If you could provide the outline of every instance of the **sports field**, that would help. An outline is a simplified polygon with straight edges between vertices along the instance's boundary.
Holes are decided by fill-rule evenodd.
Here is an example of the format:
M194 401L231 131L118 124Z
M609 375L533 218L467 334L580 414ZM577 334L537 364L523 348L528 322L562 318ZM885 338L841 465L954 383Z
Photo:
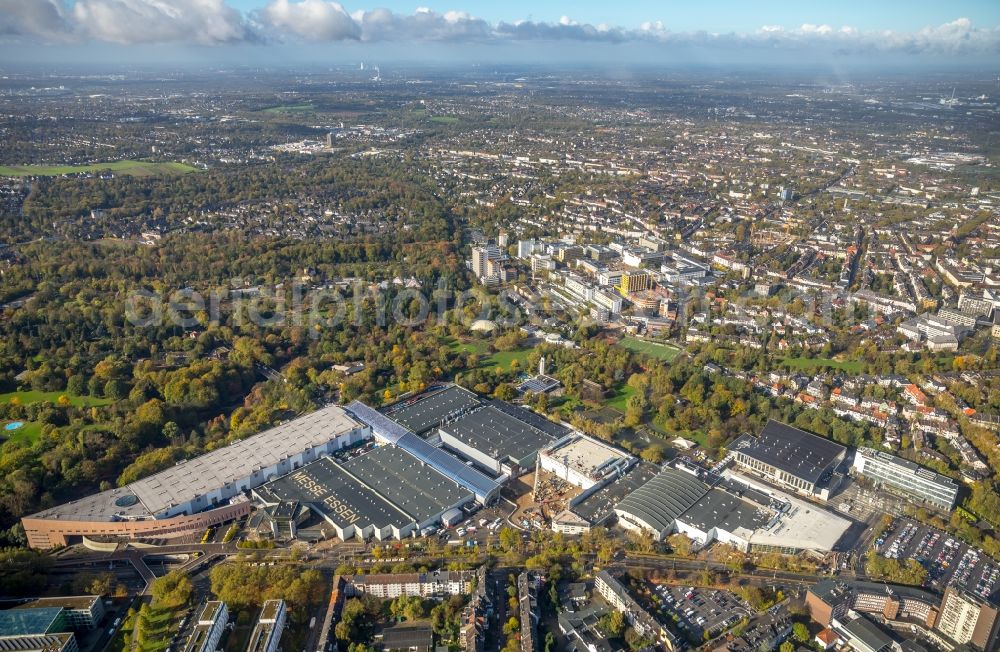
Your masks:
M31 176L58 176L68 174L95 172L110 170L117 173L138 176L160 176L182 174L198 171L195 167L183 163L173 162L155 162L126 160L80 165L46 165L0 166L0 176L16 177Z
M668 362L673 360L678 355L680 351L677 347L670 345L658 343L629 336L627 336L617 343L635 352L644 354Z

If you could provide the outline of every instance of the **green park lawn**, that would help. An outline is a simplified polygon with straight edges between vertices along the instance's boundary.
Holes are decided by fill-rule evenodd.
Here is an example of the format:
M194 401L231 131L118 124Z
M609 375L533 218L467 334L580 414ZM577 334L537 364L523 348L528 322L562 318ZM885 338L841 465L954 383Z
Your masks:
M666 362L670 362L680 353L680 349L671 345L658 343L629 336L625 336L618 344L632 351L650 356Z
M445 124L449 125L458 123L460 121L458 117L452 116L434 116L428 119L430 120L428 121L440 124Z
M830 368L856 374L863 370L863 362L859 360L848 360L842 361L826 358L808 358L800 357L794 358L786 357L779 360L780 364L787 365L794 369L798 369L804 371L814 371L824 368Z
M482 356L479 363L480 368L492 370L500 369L506 371L510 370L513 361L517 359L522 371L527 371L525 367L526 361L532 351L532 347L511 351L500 351L490 354L487 343L479 340L461 341L454 338L449 338L442 342L452 350L463 354L476 353Z
M624 413L625 411L628 399L635 393L635 390L627 384L621 384L619 387L615 388L613 395L606 399L605 404Z
M488 352L488 345L484 342L474 340L470 341L462 341L456 338L445 338L444 343L453 351L465 354L471 353L484 354Z
M109 170L119 173L140 176L157 176L183 174L198 171L195 167L180 162L155 162L126 160L82 165L42 165L0 166L0 176L57 176L67 174L94 172Z
M20 442L21 441L33 444L40 435L42 424L37 422L26 422L21 427L13 431L0 430L0 434L4 439L4 441ZM7 422L3 422L2 425L6 425Z
M69 394L66 392L47 392L35 390L27 390L4 393L0 394L0 403L9 403L13 398L18 398L22 404L27 405L32 403L43 402L57 403L59 397L65 395L69 400L71 405L78 407L87 407L107 405L113 402L111 399L86 396L77 396Z
M521 371L526 371L525 367L526 361L533 348L527 348L513 351L499 351L491 355L482 362L483 367L489 369L494 369L510 370L513 361L518 361Z

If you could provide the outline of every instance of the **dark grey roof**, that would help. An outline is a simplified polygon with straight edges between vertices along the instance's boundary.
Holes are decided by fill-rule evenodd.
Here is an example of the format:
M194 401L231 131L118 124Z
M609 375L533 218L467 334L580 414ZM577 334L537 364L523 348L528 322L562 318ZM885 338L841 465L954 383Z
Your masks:
M856 640L863 642L867 647L878 652L882 650L888 650L892 648L893 639L880 628L864 616L859 617L843 625L841 628L845 634Z
M418 648L431 647L433 640L431 627L424 625L398 625L381 630L382 639L380 647L385 650L408 650L414 647Z
M737 440L731 448L810 483L818 482L835 461L837 457L846 451L845 447L832 441L782 423L770 419L755 441L745 437Z
M342 528L352 524L362 527L373 525L380 528L390 525L398 527L431 519L455 504L474 499L471 493L402 449L390 445L376 448L341 465L331 458L323 457L261 487L255 492L266 501L301 501Z
M571 429L553 421L526 408L503 401L494 399L489 402L489 405L530 425L550 435L554 439L558 439L570 433Z
M818 582L810 588L811 592L828 604L832 605L847 601L850 595L858 593L879 594L885 594L890 593L896 597L918 601L930 605L939 605L941 598L918 587L898 585L889 585L884 583L857 581L845 581L824 579Z
M343 464L348 471L366 485L373 488L383 497L419 522L432 518L455 505L472 499L470 492L457 484L432 467L416 459L408 452L394 446L382 446L368 453L349 460Z
M512 460L519 462L527 458L554 441L555 437L492 405L486 405L441 426L441 431L498 461Z
M667 467L652 479L631 493L617 506L617 510L633 515L660 533L671 528L676 518L689 509L708 492L708 487L691 474Z
M478 406L483 403L477 395L457 385L448 385L442 389L429 391L386 408L383 413L391 419L416 433L421 434L439 425L446 419Z
M766 525L770 519L770 515L763 511L755 508L749 503L720 489L714 488L708 492L678 518L682 521L691 524L699 529L706 532L714 527L718 527L728 532L732 532L739 528L753 531Z
M56 652L65 648L73 641L74 635L70 633L59 633L35 635L9 635L4 633L0 635L0 652ZM76 649L75 642L72 647Z
M629 469L626 474L611 481L587 496L571 508L572 512L588 521L592 525L599 525L613 513L616 505L625 497L643 485L657 475L660 470L656 465L646 462L640 462Z

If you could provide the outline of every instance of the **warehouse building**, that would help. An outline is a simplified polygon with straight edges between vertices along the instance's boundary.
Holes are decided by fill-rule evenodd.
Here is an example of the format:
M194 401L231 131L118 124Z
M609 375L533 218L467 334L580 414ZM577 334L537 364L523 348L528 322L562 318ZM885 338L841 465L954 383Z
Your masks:
M475 500L473 494L429 465L422 462L403 449L395 446L383 446L341 463L329 457L322 458L292 473L274 480L255 490L254 495L266 506L297 502L307 506L333 528L335 535L342 540L354 538L398 539L416 535L422 529L439 523L446 512Z
M826 500L838 486L838 479L833 472L846 457L846 448L832 441L776 421L769 420L757 438L747 434L734 441L730 448L736 464L752 474L799 493Z
M684 534L701 547L716 541L730 545L744 552L778 552L786 554L805 552L822 555L835 549L851 525L848 520L765 485L756 483L750 478L730 472L710 486L691 474L676 468L667 468L624 498L615 508L619 524L625 528L649 532L659 541L674 533Z
M785 554L807 552L821 555L839 548L843 537L851 527L851 522L847 519L753 478L727 469L716 487L739 497L761 514L767 516L766 524L752 531L747 539L741 532L729 532L730 542L741 550L759 552L779 552Z
M856 474L873 482L877 485L893 490L909 500L927 504L941 510L950 511L954 508L959 489L957 482L908 460L868 448L859 448L855 454L852 469Z
M138 538L170 538L202 531L209 527L249 514L250 506L242 494L278 476L295 470L324 455L359 442L371 436L371 428L354 419L340 406L328 406L248 438L214 450L122 487L103 492L48 509L22 519L29 545L35 548L52 548L95 537Z
M489 405L545 433L555 440L574 432L571 428L552 421L545 417L522 406L495 399L488 402Z
M650 531L656 540L661 541L675 530L676 519L697 503L708 491L708 487L694 476L676 469L668 468L631 493L620 502L615 509L620 524L627 529Z
M464 463L446 451L433 445L411 433L400 439L397 445L419 461L433 468L450 480L458 484L474 494L476 500L485 505L491 502L499 493L502 483L500 479L491 477Z
M445 421L456 417L483 404L479 396L472 392L457 385L451 384L432 389L385 409L384 414L397 423L419 435L424 435L441 425Z
M563 437L541 451L539 458L541 469L552 473L566 482L585 489L591 488L606 478L622 474L636 462L636 458L608 444L584 435L575 433Z
M448 478L472 492L480 503L485 504L491 502L499 492L501 482L464 463L449 453L423 439L409 429L363 403L356 401L346 406L346 410L355 418L370 427L376 441L397 446L410 454L422 463L429 465Z
M570 500L568 507L553 518L552 527L554 531L570 534L577 534L585 532L595 527L603 525L615 516L615 508L621 500L657 475L661 470L659 466L649 463L640 461L627 469L624 474L607 477Z
M466 413L439 426L439 435L443 444L494 475L513 475L534 465L539 450L552 443L555 438L544 430L492 405L486 405Z

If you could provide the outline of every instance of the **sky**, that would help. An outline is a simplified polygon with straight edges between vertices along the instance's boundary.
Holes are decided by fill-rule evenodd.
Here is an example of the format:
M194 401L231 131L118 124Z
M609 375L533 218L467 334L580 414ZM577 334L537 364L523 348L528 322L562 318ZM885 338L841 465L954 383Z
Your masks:
M994 69L1000 60L1000 0L720 0L600 1L462 0L405 2L398 0L340 4L331 0L0 0L0 67L25 62L169 62L270 63L332 62L362 59L523 62L574 62L629 61L657 64L738 62L777 65L827 64L908 65L968 65Z
M412 13L420 6L442 13L454 10L462 10L491 22L523 20L558 22L563 15L582 23L636 27L647 21L662 21L675 31L752 32L764 25L783 25L788 29L804 24L827 24L837 27L848 25L861 29L917 30L930 25L939 25L963 16L980 25L1000 26L1000 0L912 0L905 2L886 0L842 0L821 2L813 0L706 0L699 2L688 0L667 0L651 1L621 0L614 2L587 0L564 2L529 0L460 0L447 2L383 0L368 8L383 7L400 14ZM244 11L259 9L267 3L260 0L232 0L229 5ZM351 3L342 4L349 13L364 6Z

